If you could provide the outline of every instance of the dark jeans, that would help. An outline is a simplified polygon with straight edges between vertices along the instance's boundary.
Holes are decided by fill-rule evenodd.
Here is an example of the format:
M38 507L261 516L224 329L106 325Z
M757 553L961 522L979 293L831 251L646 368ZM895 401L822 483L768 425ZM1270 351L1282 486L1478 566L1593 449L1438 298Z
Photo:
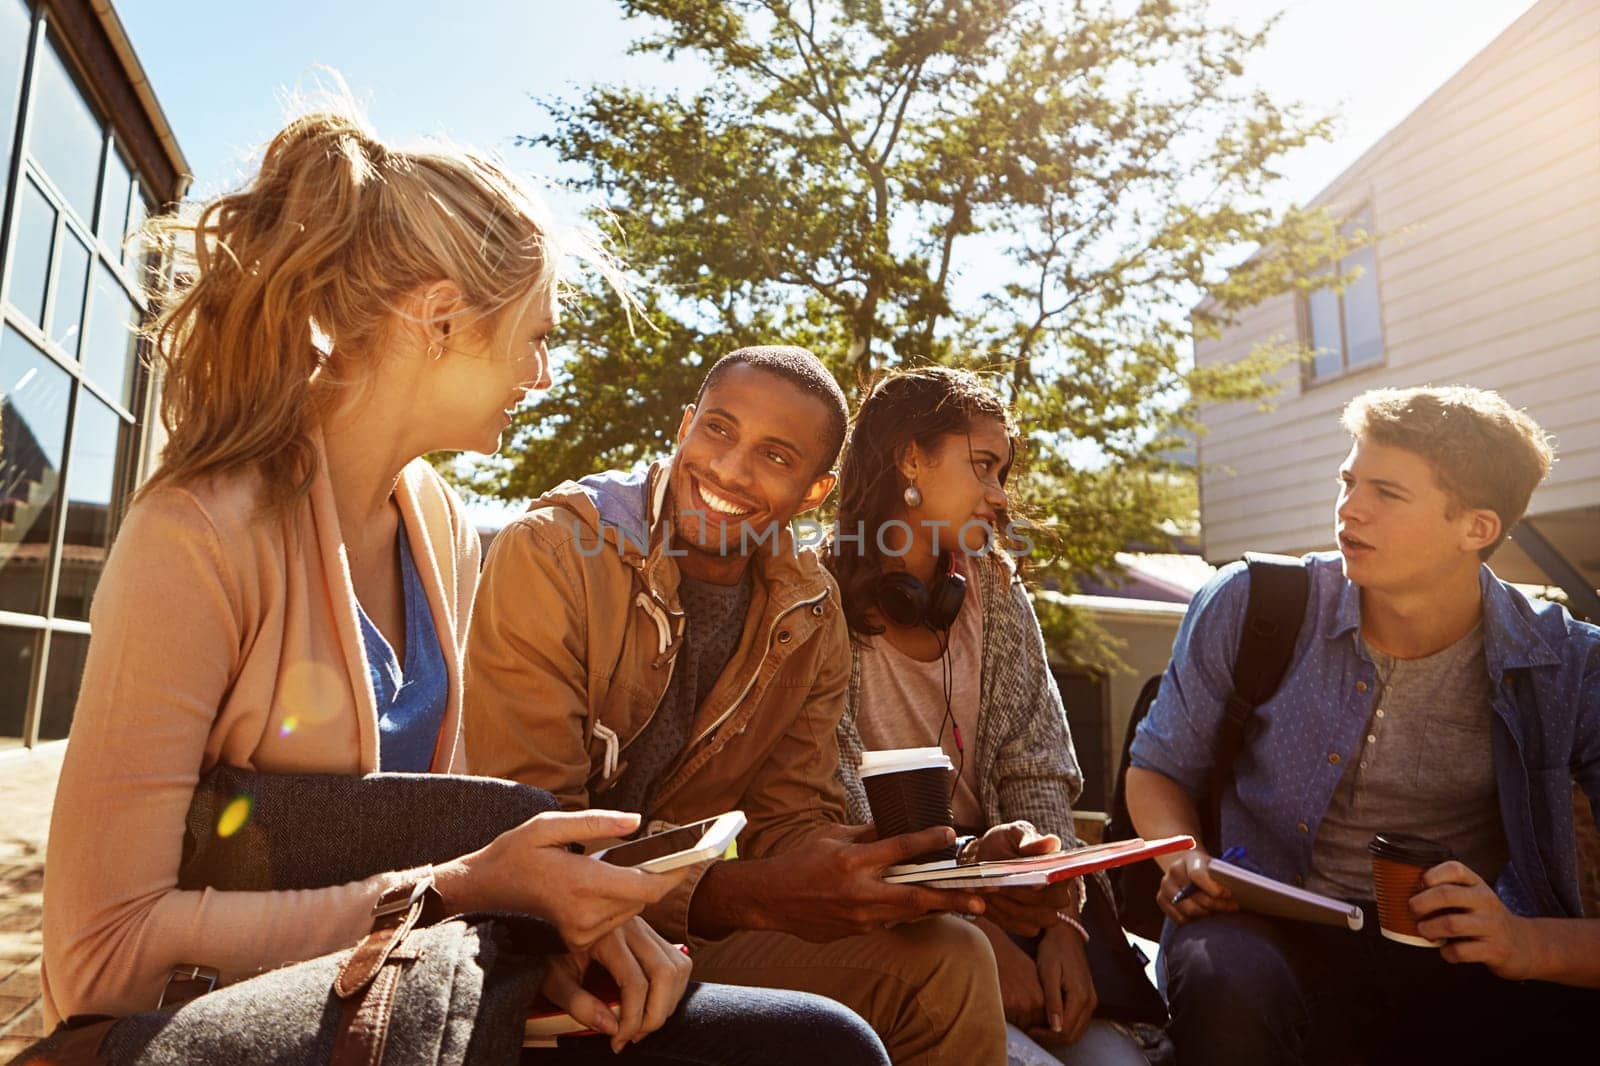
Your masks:
M556 1049L526 1049L522 1056L523 1066L582 1066L593 1063L658 1064L662 1066L809 1066L818 1062L846 1066L889 1066L890 1060L879 1039L860 1017L834 1000L806 993L727 985L691 983L673 1016L659 1030L614 1056L605 1037L563 1038Z
M1211 916L1178 927L1168 921L1162 937L1162 962L1172 1022L1170 1029L1182 1066L1318 1062L1355 1063L1395 1061L1469 1063L1591 1061L1594 1053L1593 1018L1600 1005L1600 992L1535 981L1515 982L1499 979L1480 964L1448 964L1436 950L1396 943L1380 937L1376 915L1369 910L1362 932L1241 913Z

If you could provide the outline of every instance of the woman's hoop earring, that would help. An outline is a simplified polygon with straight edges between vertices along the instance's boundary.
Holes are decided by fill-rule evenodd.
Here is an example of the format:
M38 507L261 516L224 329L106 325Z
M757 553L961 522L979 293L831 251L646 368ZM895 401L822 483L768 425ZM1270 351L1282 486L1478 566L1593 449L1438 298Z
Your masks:
M922 501L922 495L914 483L907 486L903 493L903 500L908 507L915 508L921 505Z
M428 345L428 355L434 360L440 359L444 353L444 348L441 343L435 342Z

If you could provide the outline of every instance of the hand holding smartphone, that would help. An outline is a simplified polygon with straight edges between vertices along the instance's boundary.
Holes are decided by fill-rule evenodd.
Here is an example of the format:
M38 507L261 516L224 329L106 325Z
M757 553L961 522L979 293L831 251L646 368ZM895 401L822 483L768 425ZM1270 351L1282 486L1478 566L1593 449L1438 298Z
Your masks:
M746 823L746 816L740 811L731 811L720 815L629 841L595 852L592 857L613 865L630 867L653 873L663 873L722 856L734 842Z

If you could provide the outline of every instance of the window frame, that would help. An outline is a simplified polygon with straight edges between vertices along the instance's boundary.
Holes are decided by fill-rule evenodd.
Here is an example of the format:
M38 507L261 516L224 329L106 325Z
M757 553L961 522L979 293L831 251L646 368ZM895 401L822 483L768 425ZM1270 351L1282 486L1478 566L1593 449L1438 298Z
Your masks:
M66 371L71 383L60 477L61 495L53 520L43 612L36 614L0 610L0 627L39 633L23 710L20 749L36 747L49 676L52 634L89 635L89 621L56 616L78 416L85 390L133 429L130 459L116 470L112 499L125 502L138 483L149 433L145 417L152 404L154 382L147 363L147 344L141 339L134 351L128 404L90 377L84 362L86 336L80 336L78 350L70 353L49 337L64 230L68 229L91 253L79 328L86 335L92 321L101 265L106 268L144 319L151 311L139 278L154 275L148 248L129 255L124 263L122 245L112 246L100 237L97 226L106 207L108 173L116 152L132 177L127 200L121 205L126 220L136 197L140 197L146 218L156 213L156 202L149 194L146 175L141 173L84 75L80 58L51 22L53 14L45 3L33 3L12 140L12 150L0 208L0 324L11 327L47 361ZM82 95L101 126L100 156L96 163L93 218L83 219L54 182L31 157L28 138L37 87L40 49L52 46L68 70L74 89ZM31 179L58 213L47 271L43 324L37 325L9 303L9 278L21 184Z

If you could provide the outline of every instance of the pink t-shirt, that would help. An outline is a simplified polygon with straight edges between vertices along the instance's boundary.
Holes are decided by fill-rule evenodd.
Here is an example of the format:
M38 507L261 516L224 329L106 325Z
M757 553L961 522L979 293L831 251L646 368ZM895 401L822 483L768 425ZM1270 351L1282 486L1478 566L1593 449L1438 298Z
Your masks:
M906 655L881 635L870 637L860 645L860 693L856 724L865 751L940 745L959 770L951 805L956 826L976 831L986 828L973 782L981 668L982 613L977 584L962 560L957 560L957 570L968 576L964 603L951 630L948 650L952 675L950 709L960 730L965 751L958 750L946 713L942 660L923 662Z

